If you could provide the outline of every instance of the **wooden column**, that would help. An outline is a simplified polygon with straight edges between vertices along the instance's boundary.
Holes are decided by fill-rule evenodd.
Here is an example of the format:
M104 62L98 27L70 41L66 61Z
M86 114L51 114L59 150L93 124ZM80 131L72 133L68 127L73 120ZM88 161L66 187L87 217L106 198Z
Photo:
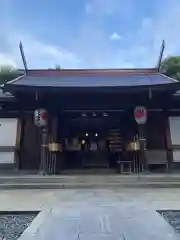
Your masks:
M165 135L166 143L167 155L168 165L170 169L171 169L173 162L172 144L171 139L170 127L169 122L169 116L167 111L166 110L164 114L165 124Z
M49 154L48 169L48 173L50 174L54 174L56 173L57 161L57 151L54 150L56 149L52 149L52 143L54 147L56 144L57 146L57 133L58 123L58 119L55 115L54 118L52 115L51 120L50 128L49 143Z
M147 136L146 131L146 125L144 124L139 124L138 126L138 130L139 138L140 148L139 161L143 166L144 170L147 171L149 170L148 164L145 153L146 147Z
M142 106L138 106L134 109L134 113L135 119L138 125L139 144L140 145L139 158L139 164L142 165L143 165L144 170L148 171L148 165L145 153L146 147L146 141L147 137L146 128L147 115L147 111L146 107Z
M22 120L20 119L18 119L17 128L16 142L15 151L15 167L16 171L19 171L19 158L21 147L22 130Z
M40 130L41 132L41 158L40 171L43 175L47 174L48 170L48 128L44 127Z
M56 142L57 140L57 135L58 123L58 119L55 115L52 119L51 132L53 140L53 142Z

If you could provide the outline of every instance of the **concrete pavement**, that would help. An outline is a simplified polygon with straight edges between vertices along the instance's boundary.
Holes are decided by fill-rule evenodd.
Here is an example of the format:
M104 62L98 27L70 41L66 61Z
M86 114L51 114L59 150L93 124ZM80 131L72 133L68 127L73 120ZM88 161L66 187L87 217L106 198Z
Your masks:
M108 206L118 210L120 214L115 216L116 220L115 221L123 222L125 218L130 226L136 226L136 228L133 227L134 231L142 226L142 229L147 227L147 236L145 231L143 231L143 239L150 239L153 233L153 239L160 239L158 223L162 232L161 239L177 239L177 234L155 210L176 210L180 209L180 189L156 189L92 189L44 190L0 190L0 211L42 211L20 238L21 239L42 239L41 236L44 237L45 231L47 236L51 236L47 234L47 223L50 226L54 226L54 232L64 234L63 230L60 227L60 223L63 217L69 213L72 217L73 214L82 214L86 215L86 220L91 215L91 221L94 222L93 215L89 213L94 211L94 216L97 214L103 229L110 231L107 222L104 223L104 216L111 216L111 211L104 215L104 209L102 214L102 207ZM126 233L126 239L137 239L139 238L131 238L133 233L121 225L121 233ZM87 233L87 229L85 225L81 233L81 240ZM108 239L108 236L105 237L102 233L102 239ZM92 239L97 239L94 234ZM134 222L135 218L140 220ZM113 239L116 239L116 232ZM140 236L136 232L136 237ZM129 211L129 209L134 209L133 211ZM89 236L93 236L89 232ZM154 238L156 234L158 238ZM154 228L157 224L157 229ZM155 220L156 224L153 223ZM58 223L56 226L55 222ZM73 210L69 212L70 209Z
M60 208L64 203L73 202L87 202L95 201L98 203L114 200L121 202L134 201L140 201L148 203L152 205L156 209L162 210L167 209L173 209L175 210L180 209L180 189L159 188L151 189L118 189L82 189L74 190L76 189L48 190L0 190L0 211L26 211L47 210L51 208L54 204L58 203Z

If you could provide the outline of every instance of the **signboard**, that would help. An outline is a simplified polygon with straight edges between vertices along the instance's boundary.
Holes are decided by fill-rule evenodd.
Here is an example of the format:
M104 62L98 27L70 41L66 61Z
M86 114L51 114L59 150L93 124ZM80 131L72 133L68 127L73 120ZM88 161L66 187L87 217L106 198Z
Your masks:
M145 107L143 106L137 106L134 110L134 116L137 123L138 124L145 124L147 120L147 111Z

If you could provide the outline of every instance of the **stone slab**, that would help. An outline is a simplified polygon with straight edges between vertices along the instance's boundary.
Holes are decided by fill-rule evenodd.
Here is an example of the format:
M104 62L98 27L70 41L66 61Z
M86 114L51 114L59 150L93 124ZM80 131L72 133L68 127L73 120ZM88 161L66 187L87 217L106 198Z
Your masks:
M59 203L56 204L45 218L38 231L30 237L34 240L47 240L51 239L56 240L60 239L67 240L89 240L87 239L96 240L114 240L118 239L123 240L141 240L139 239L148 240L178 240L180 237L168 223L148 203L135 201L133 202L129 202L107 201L103 204L91 201L92 202L84 202L81 204L74 202L64 203L63 206Z

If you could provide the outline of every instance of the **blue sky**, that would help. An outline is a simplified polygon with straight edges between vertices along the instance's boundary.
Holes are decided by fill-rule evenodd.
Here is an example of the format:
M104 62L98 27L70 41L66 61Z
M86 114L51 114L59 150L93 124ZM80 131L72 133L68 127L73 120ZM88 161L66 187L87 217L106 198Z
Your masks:
M23 42L25 54L27 59L29 68L50 68L59 65L65 68L108 68L153 67L156 65L162 40L165 39L166 47L164 56L180 54L180 0L89 0L33 0L29 1L25 0L0 0L0 19L1 23L0 34L0 64L11 64L17 67L22 67L18 46L20 40Z

